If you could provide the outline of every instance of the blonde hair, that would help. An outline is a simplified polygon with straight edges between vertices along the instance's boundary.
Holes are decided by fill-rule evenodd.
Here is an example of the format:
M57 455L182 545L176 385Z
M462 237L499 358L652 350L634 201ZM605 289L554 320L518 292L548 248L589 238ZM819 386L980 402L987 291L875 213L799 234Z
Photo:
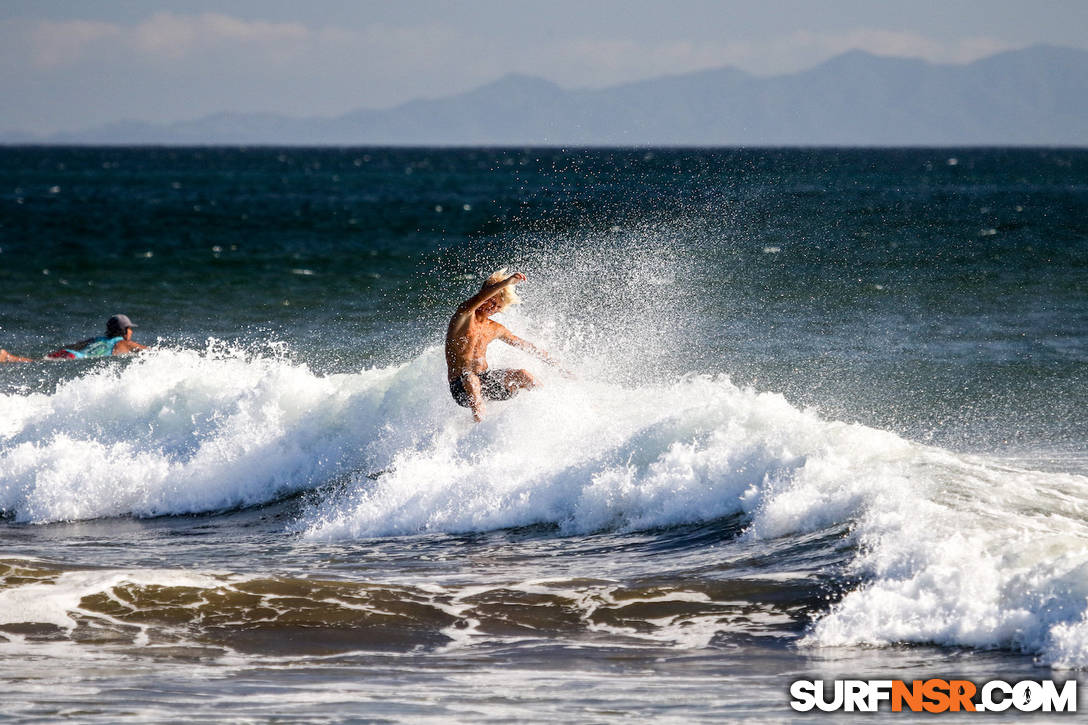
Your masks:
M522 301L515 291L515 285L508 285L492 297L499 297L500 306L500 310L508 306L513 305L521 304ZM501 282L510 276L507 272L507 268L505 267L496 271L485 280L484 286Z

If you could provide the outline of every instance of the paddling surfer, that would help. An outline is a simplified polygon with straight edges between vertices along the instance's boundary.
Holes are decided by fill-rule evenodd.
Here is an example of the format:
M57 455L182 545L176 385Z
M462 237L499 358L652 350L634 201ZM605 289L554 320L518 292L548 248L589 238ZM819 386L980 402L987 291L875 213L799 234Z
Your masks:
M486 348L492 341L497 339L527 352L552 365L559 365L546 351L518 337L490 317L510 305L521 303L513 287L526 280L525 274L517 273L507 276L505 268L491 275L485 282L478 293L461 304L450 320L445 345L449 387L453 399L461 406L470 408L476 421L482 421L486 400L507 400L523 389L529 389L538 385L535 377L525 369L489 369L486 357Z
M109 318L106 323L106 331L104 336L94 337L72 344L52 352L45 356L46 359L66 359L115 356L138 352L148 348L133 340L133 328L137 326L124 314L118 314ZM31 358L14 355L5 350L0 350L0 362L32 362Z
M106 324L106 331L104 336L94 337L70 345L50 353L46 357L52 359L64 359L94 357L104 357L128 354L147 349L146 346L132 340L135 324L125 315L120 314L110 317Z

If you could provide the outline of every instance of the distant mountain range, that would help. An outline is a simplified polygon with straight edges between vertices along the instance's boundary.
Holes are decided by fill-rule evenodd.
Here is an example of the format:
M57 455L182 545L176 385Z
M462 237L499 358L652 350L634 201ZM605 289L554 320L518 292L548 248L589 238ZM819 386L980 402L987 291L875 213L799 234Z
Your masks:
M731 68L676 75L595 90L567 90L543 79L514 74L468 92L434 100L415 100L387 110L357 110L335 118L295 118L266 113L222 113L190 121L165 124L124 121L82 131L42 137L19 134L0 135L0 143L219 145L716 145L732 146L823 145L866 146L941 145L1088 145L1088 51L1046 45L998 54L966 65L943 65L852 51L803 72L762 78Z

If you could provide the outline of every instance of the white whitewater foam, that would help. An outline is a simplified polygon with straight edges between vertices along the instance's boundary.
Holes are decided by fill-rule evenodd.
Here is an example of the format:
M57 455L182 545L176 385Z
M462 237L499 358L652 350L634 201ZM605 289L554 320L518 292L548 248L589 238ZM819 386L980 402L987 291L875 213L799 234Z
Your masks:
M462 532L546 523L572 534L669 526L743 513L751 541L846 526L858 550L852 568L864 581L820 618L804 641L812 646L925 642L1022 650L1058 666L1088 667L1088 476L1034 471L912 443L888 432L832 421L790 405L782 396L738 388L725 377L691 377L629 387L598 377L572 381L544 374L544 387L491 406L479 426L445 392L443 353L435 347L401 366L326 377L279 358L254 357L231 351L161 351L66 382L51 395L0 396L0 507L22 521L41 522L125 514L152 515L207 511L262 502L325 482L346 471L357 471L354 489L306 512L298 528L305 537L322 540L437 532ZM525 357L499 348L491 361L496 366L525 364ZM373 482L364 472L389 470Z
M745 537L759 540L847 525L858 551L851 568L866 581L821 618L804 642L814 646L914 642L1008 648L1039 654L1046 663L1088 667L1088 476L1017 469L992 459L962 455L913 443L887 432L828 420L789 405L781 396L737 388L727 378L691 377L632 389L606 382L550 380L547 386L503 404L493 404L486 422L473 427L464 411L449 412L442 401L420 400L424 434L394 427L386 430L393 471L310 514L303 533L317 539L355 538L434 531L455 532L549 523L569 533L668 526L744 513L749 521ZM436 354L413 363L442 371Z
M822 421L816 414L792 407L782 396L741 389L724 377L697 376L631 388L599 380L567 380L557 377L546 379L544 386L504 403L491 403L484 423L472 425L467 410L455 407L445 394L416 399L382 430L381 439L368 442L374 460L388 461L390 470L373 483L363 480L349 500L337 499L310 515L306 535L326 539L405 534L431 531L460 532L549 523L575 534L610 529L639 529L705 521L736 513L753 514L752 536L775 536L849 521L890 475L904 478L903 463L914 460L920 448L894 435L862 426ZM432 378L442 379L442 359L433 349L406 367L428 371L420 384L435 390Z
M371 370L355 375L316 376L307 368L274 358L253 357L238 351L212 349L205 353L190 351L157 351L121 368L114 365L61 384L53 395L0 395L0 510L15 514L16 520L36 523L131 514L157 515L212 511L264 502L323 482L340 471L365 463L359 441L377 438L385 417L384 406L395 406L398 394L409 399L420 386L400 369Z
M880 644L894 642L929 642L985 648L1002 647L1039 655L1042 662L1062 667L1088 667L1088 485L1088 477L1004 468L994 463L926 449L912 467L929 482L927 497L894 505L881 496L859 517L856 534L862 550L853 565L867 582L848 594L817 623L806 642L817 645Z

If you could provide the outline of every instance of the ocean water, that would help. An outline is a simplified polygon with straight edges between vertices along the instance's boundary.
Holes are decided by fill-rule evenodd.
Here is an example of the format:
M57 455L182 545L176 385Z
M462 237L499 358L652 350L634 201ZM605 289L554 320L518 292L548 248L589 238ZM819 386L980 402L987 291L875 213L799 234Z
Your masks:
M793 719L787 687L793 679L1073 679L1088 662L1088 151L1059 149L751 150L0 148L0 347L33 357L99 332L108 315L128 313L151 351L132 358L0 365L0 671L6 716L22 720L131 721L564 721ZM480 425L448 397L441 344L449 314L496 267L524 271L523 304L498 318L516 333L549 349L576 375L569 379L496 342L491 365L529 367L544 385L489 409Z

